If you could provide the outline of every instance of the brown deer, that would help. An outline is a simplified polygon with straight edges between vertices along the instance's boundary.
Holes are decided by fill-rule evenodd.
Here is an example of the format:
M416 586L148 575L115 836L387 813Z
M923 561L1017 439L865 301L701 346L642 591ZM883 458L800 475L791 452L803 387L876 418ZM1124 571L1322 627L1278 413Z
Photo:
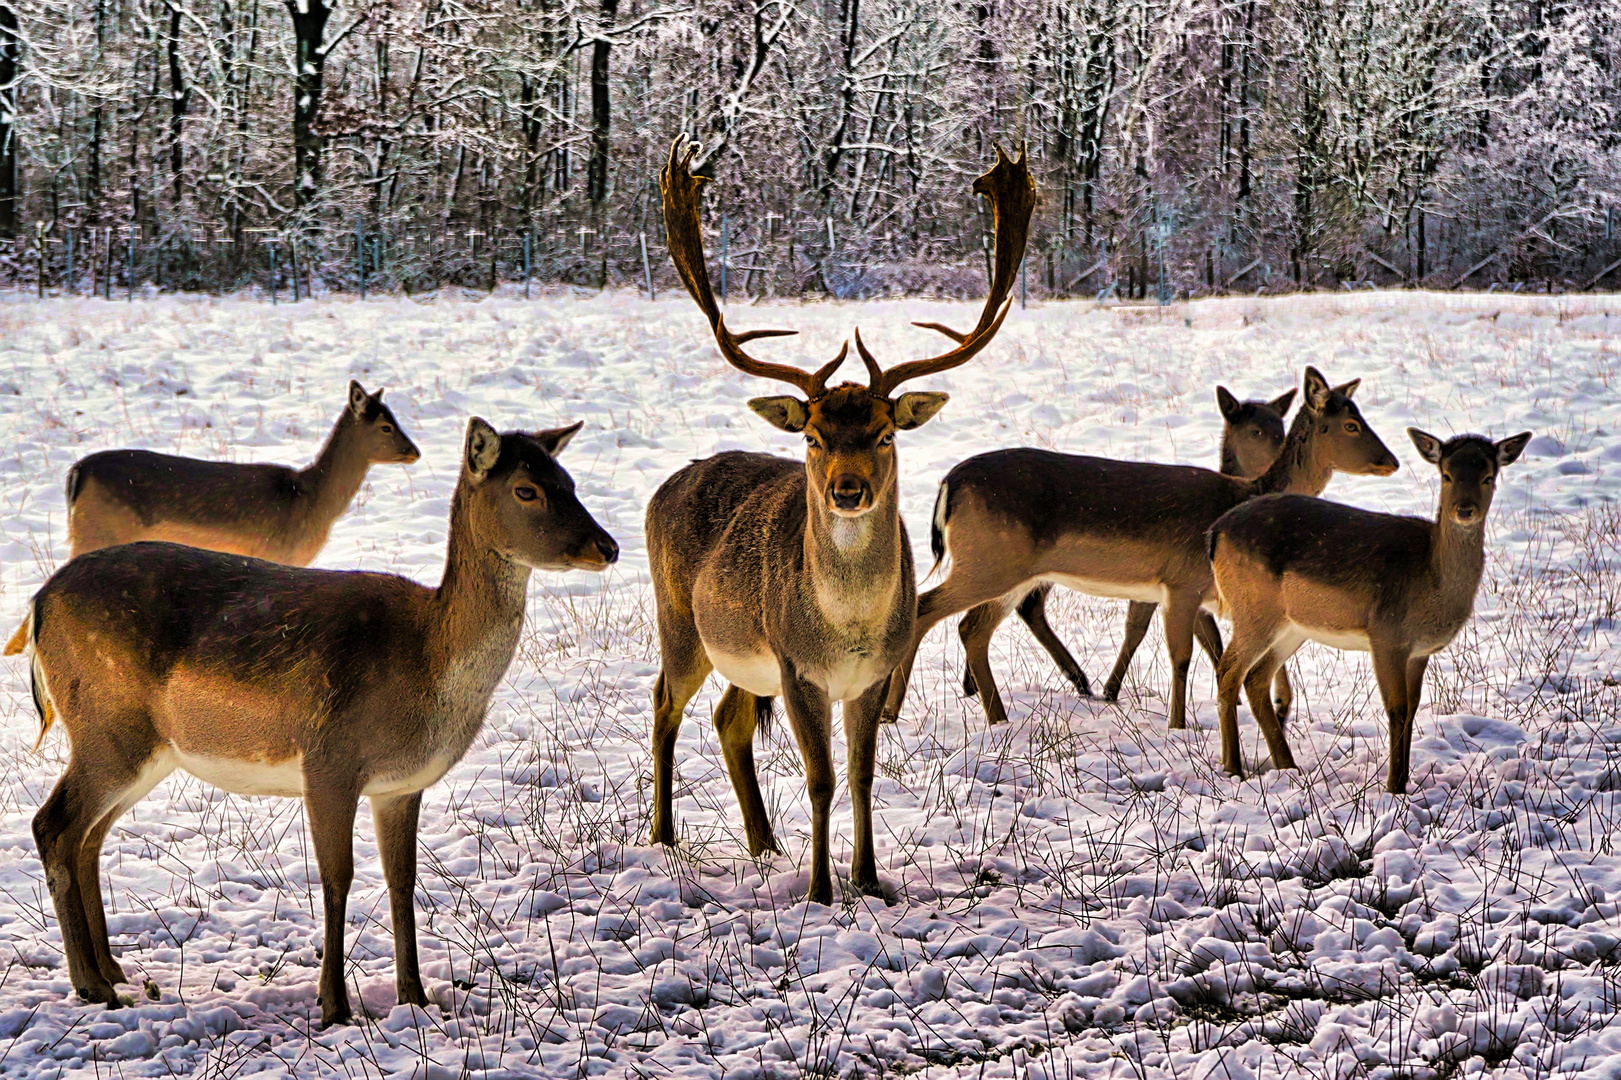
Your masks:
M951 556L947 580L920 597L912 647L891 685L885 713L899 715L918 642L935 623L955 613L996 599L1002 616L1037 583L1050 581L1087 594L1164 604L1163 619L1172 668L1169 727L1184 727L1187 674L1199 609L1215 600L1204 533L1223 513L1247 499L1274 492L1321 493L1334 471L1388 476L1398 468L1396 458L1366 424L1352 398L1360 380L1332 388L1316 368L1306 368L1302 401L1281 454L1259 478L1245 481L1202 468L1074 456L1033 449L994 451L957 464L941 483L932 522L931 543L937 559ZM991 619L984 619L967 645L969 666L990 724L1007 718L988 663Z
M531 570L603 569L617 558L618 546L576 499L572 480L554 459L581 424L549 431L500 434L476 417L469 423L462 470L453 496L444 579L433 589L392 574L311 570L164 542L142 542L103 549L74 559L51 577L34 597L24 629L32 649L32 686L44 733L60 717L71 745L68 767L33 820L33 827L75 991L86 1000L117 1006L113 985L126 979L110 951L99 883L99 851L110 826L168 774L178 768L233 793L302 797L321 876L325 925L319 989L323 1023L347 1021L351 1015L343 977L345 908L353 873L351 842L359 798L369 797L390 901L400 1002L426 1004L417 961L413 897L420 794L463 756L483 724L492 692L509 667L520 634Z
M212 462L139 450L111 450L88 455L69 470L66 486L69 538L73 557L106 547L142 540L164 540L296 566L308 565L324 546L333 522L349 507L372 464L416 462L421 454L382 400L382 389L370 395L357 382L350 381L347 404L315 462L301 471L279 465Z
M833 900L828 821L835 782L831 753L831 703L842 700L854 827L851 879L854 887L873 895L880 890L872 841L871 798L879 715L887 677L910 643L916 600L911 548L898 510L896 432L922 426L947 402L943 392L893 393L908 380L954 368L972 358L993 339L1008 311L1007 295L1022 257L1036 193L1024 160L1002 157L972 187L989 198L995 218L996 252L989 296L976 327L946 353L882 370L855 333L856 344L869 376L869 385L825 385L849 348L814 372L754 359L742 349L746 341L792 331L759 330L733 335L715 303L705 268L699 217L699 183L688 167L695 149L678 140L661 175L669 251L687 290L708 318L720 352L731 365L748 374L788 382L804 395L754 398L749 407L777 429L805 435L805 460L731 451L692 463L663 483L647 509L646 532L663 665L654 689L652 843L675 844L672 790L676 739L686 705L713 669L730 683L713 715L753 855L778 849L757 783L751 744L756 727L770 715L771 699L781 694L804 763L813 817L813 851L807 898L825 905Z
M1281 452L1286 433L1284 418L1295 396L1293 388L1271 401L1240 401L1221 385L1215 392L1224 423L1220 449L1221 473L1250 480L1264 473ZM1045 581L1017 601L1015 611L1082 697L1093 696L1085 673L1046 619L1046 601L1055 585ZM1157 602L1129 601L1122 647L1101 695L1106 702L1116 702L1132 658L1148 630ZM1007 615L997 600L971 609L959 623L958 632L964 643L986 641ZM1221 636L1212 616L1200 609L1194 635L1214 663L1221 653ZM1285 669L1280 667L1276 682L1279 715L1286 715L1292 696ZM978 693L971 670L965 666L962 693L971 697Z
M1532 436L1528 431L1494 443L1481 435L1460 435L1445 441L1414 428L1407 432L1425 460L1438 467L1442 479L1436 520L1379 513L1285 494L1254 500L1225 514L1210 529L1209 546L1221 608L1232 621L1233 635L1218 666L1218 701L1223 768L1236 776L1243 774L1236 714L1239 686L1247 686L1252 711L1277 768L1296 768L1284 731L1258 687L1308 639L1339 649L1369 652L1388 719L1390 751L1386 788L1393 793L1405 793L1409 775L1412 729L1430 656L1449 644L1470 617L1484 565L1484 523L1501 469L1516 460Z

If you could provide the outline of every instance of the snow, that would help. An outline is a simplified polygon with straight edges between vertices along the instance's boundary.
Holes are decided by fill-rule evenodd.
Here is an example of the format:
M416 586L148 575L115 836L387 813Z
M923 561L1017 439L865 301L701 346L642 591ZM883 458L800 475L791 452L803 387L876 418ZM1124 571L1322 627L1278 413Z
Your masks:
M596 1074L753 1077L903 1071L960 1077L1611 1076L1621 1051L1621 872L1612 837L1621 802L1621 689L1616 688L1621 456L1621 299L1362 294L1133 308L1058 303L1011 313L999 340L966 367L919 384L954 395L937 420L900 438L903 507L921 568L936 481L967 454L1018 444L1213 465L1219 428L1212 387L1272 398L1314 363L1335 382L1361 377L1361 409L1404 464L1395 478L1334 479L1329 496L1377 509L1429 513L1437 485L1402 431L1538 433L1493 505L1478 616L1433 666L1414 740L1412 795L1383 794L1384 726L1367 659L1309 646L1297 659L1290 737L1302 771L1234 781L1218 772L1213 678L1196 660L1189 731L1166 731L1164 648L1150 635L1117 707L1077 698L1022 626L1006 625L992 651L1012 722L988 731L976 700L959 697L961 651L948 627L925 642L904 719L883 732L874 794L878 865L893 904L847 895L835 909L806 904L809 806L786 724L759 751L762 790L787 854L751 861L708 716L721 688L713 680L691 709L677 757L678 851L648 847L650 689L658 664L640 514L655 486L689 459L732 447L802 452L743 406L772 387L726 369L685 297L328 299L292 306L190 297L141 302L0 298L0 618L7 630L64 551L62 475L75 459L98 448L134 445L224 459L308 462L342 404L346 378L379 386L425 455L415 467L378 467L318 562L437 578L462 431L474 412L505 428L588 422L564 455L586 505L622 543L623 559L607 576L536 576L526 637L480 741L424 802L417 897L429 1009L396 1006L386 897L369 816L358 822L348 970L358 1025L319 1032L315 993L320 926L314 859L296 801L228 796L177 773L114 828L101 861L114 950L131 976L132 1007L108 1012L73 1000L28 823L66 761L60 734L31 754L37 727L21 662L5 678L0 863L0 1071L9 1076L326 1075L441 1078ZM733 304L735 328L795 327L802 337L760 345L761 356L807 362L830 356L855 324L886 364L939 346L909 320L972 324L972 304ZM1121 604L1056 593L1051 620L1090 674L1106 671L1120 639ZM850 813L835 802L834 868L848 871ZM1241 713L1247 764L1264 765L1255 726Z

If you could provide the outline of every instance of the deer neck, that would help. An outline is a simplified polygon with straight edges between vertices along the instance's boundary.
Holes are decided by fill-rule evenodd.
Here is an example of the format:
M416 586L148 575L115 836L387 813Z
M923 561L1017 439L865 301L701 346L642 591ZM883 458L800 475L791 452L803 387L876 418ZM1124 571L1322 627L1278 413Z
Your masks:
M902 531L894 485L879 495L872 510L858 518L843 518L832 513L813 485L807 485L807 516L804 539L805 563L815 584L819 604L828 617L838 620L880 608L900 584L902 558Z
M515 649L524 619L530 568L504 557L477 537L468 506L468 492L460 486L453 500L445 571L432 601L432 616L428 630L432 662L439 668L436 681L452 692L468 692L484 701L506 671Z
M1303 409L1296 417L1280 454L1266 472L1250 483L1250 495L1291 493L1318 496L1325 490L1334 470L1318 452L1318 416Z
M346 410L336 423L315 462L300 472L300 487L307 497L306 510L315 524L328 526L345 511L360 489L370 465L360 446L360 434L350 412Z
M1461 526L1453 520L1444 502L1439 509L1433 528L1430 569L1443 596L1471 604L1483 574L1484 564L1484 519L1473 528Z

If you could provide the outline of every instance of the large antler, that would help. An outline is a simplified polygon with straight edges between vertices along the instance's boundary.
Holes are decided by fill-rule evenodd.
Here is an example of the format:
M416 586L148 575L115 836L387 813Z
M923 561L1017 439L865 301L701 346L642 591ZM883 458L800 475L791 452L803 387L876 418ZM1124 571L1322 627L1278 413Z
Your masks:
M833 361L812 373L792 366L761 361L749 356L741 346L758 338L794 335L797 331L765 328L734 335L724 324L724 319L714 298L706 268L700 225L700 186L707 178L693 174L689 166L699 146L679 136L672 145L668 161L660 176L668 248L672 261L689 293L708 318L721 353L730 364L748 374L789 382L810 398L824 393L827 379L846 358L848 343Z
M1035 184L1029 174L1025 150L1021 144L1017 159L1008 159L998 146L996 165L975 180L972 190L990 199L995 223L995 254L989 294L977 325L965 335L938 323L917 323L913 325L940 331L958 343L958 347L946 353L926 359L903 363L883 372L863 344L857 330L855 337L857 348L870 376L872 394L886 397L904 381L960 366L975 355L996 335L1010 307L1008 295L1024 255L1030 219L1037 200Z

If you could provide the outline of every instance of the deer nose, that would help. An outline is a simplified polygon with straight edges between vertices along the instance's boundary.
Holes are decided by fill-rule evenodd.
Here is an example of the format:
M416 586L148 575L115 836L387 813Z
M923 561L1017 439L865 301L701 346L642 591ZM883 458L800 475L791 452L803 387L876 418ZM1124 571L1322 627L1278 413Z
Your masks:
M1455 508L1455 515L1460 522L1468 523L1476 519L1479 513L1479 507L1472 503L1460 503Z
M612 538L605 535L596 539L595 546L607 564L611 564L617 561L619 554L619 546Z
M829 497L835 508L843 510L854 510L859 508L864 500L867 492L867 485L862 479L851 474L845 474L836 478L829 488Z

